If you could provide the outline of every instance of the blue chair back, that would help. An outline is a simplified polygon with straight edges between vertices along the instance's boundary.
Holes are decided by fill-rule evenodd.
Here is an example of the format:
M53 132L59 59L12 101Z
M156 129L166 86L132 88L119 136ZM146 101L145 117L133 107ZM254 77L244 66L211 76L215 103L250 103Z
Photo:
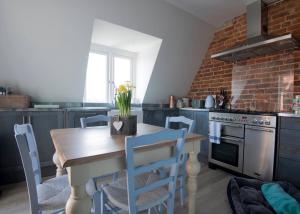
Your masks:
M135 136L126 137L126 141L125 146L126 152L127 174L128 178L127 181L128 195L129 213L134 214L140 211L140 210L144 210L146 205L141 205L137 206L136 203L137 197L143 193L152 191L156 189L161 188L168 186L169 197L167 202L168 208L168 213L173 213L174 209L175 194L178 171L179 160L182 152L185 140L185 129L176 130L172 130L164 130L160 132L152 134L134 137ZM175 150L170 158L154 162L150 164L139 166L135 166L134 160L135 148L149 145L163 141L176 141ZM157 170L162 167L166 167L170 168L170 175L155 182L142 187L136 188L135 183L135 176L141 175L145 173L150 173L154 171L152 170Z
M42 179L41 174L39 158L36 141L33 130L31 124L24 124L20 125L15 125L14 127L15 137L18 147L22 161L26 179L30 201L30 205L32 213L39 213L38 199L37 194L37 190L36 186L42 183Z
M165 124L165 128L170 128L170 123L182 123L188 125L189 129L188 127L188 133L192 133L194 130L195 123L194 120L187 118L183 116L180 116L176 117L167 117L166 120Z
M89 124L100 122L109 122L111 121L111 117L106 115L95 115L97 116L93 116L84 118L80 118L81 126L81 128L86 128L88 125Z

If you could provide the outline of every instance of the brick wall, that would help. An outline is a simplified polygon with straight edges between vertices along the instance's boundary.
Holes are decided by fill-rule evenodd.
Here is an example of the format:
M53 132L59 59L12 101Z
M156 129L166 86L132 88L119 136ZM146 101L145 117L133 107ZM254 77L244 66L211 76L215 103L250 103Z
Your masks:
M219 94L221 89L225 89L233 98L234 108L247 109L252 108L258 110L278 111L281 110L291 110L291 105L293 94L300 94L300 51L298 50L291 53L285 52L259 57L235 64L223 62L210 58L211 54L218 52L242 42L246 40L246 16L244 14L235 18L216 31L200 68L195 77L187 97L194 98L205 99L208 94ZM278 4L269 7L268 16L268 29L269 35L276 36L292 33L296 38L300 39L300 0L286 0Z

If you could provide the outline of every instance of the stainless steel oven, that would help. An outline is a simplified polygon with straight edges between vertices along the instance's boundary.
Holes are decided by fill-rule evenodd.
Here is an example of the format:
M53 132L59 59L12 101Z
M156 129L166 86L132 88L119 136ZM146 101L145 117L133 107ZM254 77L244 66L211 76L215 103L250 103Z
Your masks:
M223 167L258 179L271 181L273 177L276 131L276 115L264 113L253 112L241 113L209 112L209 124L215 121L221 123L221 137L220 144L217 144L209 142L209 156L208 158L209 162Z
M221 136L221 140L220 144L209 143L209 162L229 169L235 171L242 173L243 167L243 162L244 140L244 125L227 123L222 122Z

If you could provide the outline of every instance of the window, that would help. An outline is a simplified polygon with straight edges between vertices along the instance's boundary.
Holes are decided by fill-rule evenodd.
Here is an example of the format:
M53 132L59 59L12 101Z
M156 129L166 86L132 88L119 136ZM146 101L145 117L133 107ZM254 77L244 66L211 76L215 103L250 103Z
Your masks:
M114 101L115 89L121 84L123 84L127 81L131 81L135 86L135 53L104 47L95 47L97 48L92 48L89 54L87 70L86 77L86 81L84 98L84 102L105 103ZM133 98L135 95L133 93Z

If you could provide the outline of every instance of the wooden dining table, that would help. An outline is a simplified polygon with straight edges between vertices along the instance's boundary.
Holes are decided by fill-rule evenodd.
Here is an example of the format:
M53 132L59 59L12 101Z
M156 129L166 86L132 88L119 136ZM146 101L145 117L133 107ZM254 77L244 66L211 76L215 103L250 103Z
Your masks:
M125 160L125 136L119 135L111 135L109 126L99 126L101 127L81 128L55 129L50 132L56 151L57 156L62 167L67 169L68 178L71 188L71 193L66 205L66 214L86 214L91 212L91 198L87 195L85 187L87 182L90 178L108 174L126 169ZM206 137L196 134L187 134L184 148L186 153L189 153L189 158L186 166L188 178L188 182L187 186L188 192L188 213L192 214L196 213L197 177L200 171L200 164L197 158L200 148L201 143ZM136 164L146 164L158 160L164 159L170 156L172 151L172 147L177 142L159 142L150 146L138 148L136 159ZM163 130L164 128L141 123L137 125L137 136L153 133ZM64 170L58 169L59 173Z

